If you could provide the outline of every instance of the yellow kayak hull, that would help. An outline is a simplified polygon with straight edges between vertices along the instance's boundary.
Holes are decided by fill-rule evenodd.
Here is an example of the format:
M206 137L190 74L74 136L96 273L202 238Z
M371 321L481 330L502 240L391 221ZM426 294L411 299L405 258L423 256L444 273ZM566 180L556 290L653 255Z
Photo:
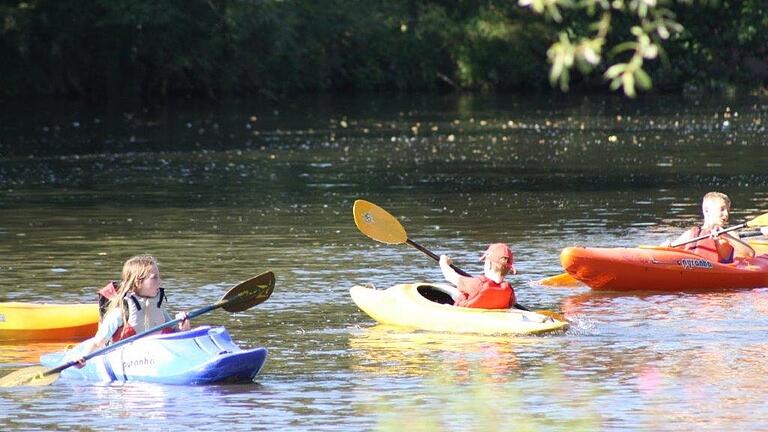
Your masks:
M747 241L750 245L755 251L756 255L763 255L768 254L768 240L761 238L752 238Z
M0 341L77 341L86 339L94 335L98 327L99 315L97 303L79 304L51 304L12 302L0 302Z
M361 286L354 286L349 290L353 300L359 308L379 323L432 331L458 333L503 334L535 334L567 329L569 323L536 313L513 309L484 309L457 307L452 305L452 298L457 292L456 288L450 285L442 284L415 283L396 285L385 290L379 290Z

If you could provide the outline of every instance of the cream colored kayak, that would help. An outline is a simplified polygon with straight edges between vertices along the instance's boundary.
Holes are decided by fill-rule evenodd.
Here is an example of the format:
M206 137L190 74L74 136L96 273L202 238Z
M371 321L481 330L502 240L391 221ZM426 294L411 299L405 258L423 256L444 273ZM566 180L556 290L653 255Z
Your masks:
M385 290L379 290L355 285L349 290L353 300L359 308L380 323L433 331L461 333L506 334L530 334L548 332L568 328L568 323L540 314L514 309L495 310L458 307L452 305L458 290L451 285L443 284L416 283L396 285Z
M754 238L748 240L749 245L755 250L756 255L768 255L768 241L764 238Z
M52 304L9 302L0 302L0 341L76 341L83 340L94 335L98 326L99 315L97 302L82 304Z

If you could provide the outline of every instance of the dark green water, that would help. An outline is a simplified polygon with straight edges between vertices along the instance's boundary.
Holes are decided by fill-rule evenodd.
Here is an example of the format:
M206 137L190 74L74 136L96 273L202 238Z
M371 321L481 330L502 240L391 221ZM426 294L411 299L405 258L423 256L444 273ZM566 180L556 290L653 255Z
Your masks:
M417 429L486 430L510 422L537 430L707 430L768 428L766 410L768 289L712 294L592 294L585 288L546 288L533 281L559 273L559 250L570 245L628 246L661 243L699 220L699 198L708 190L726 191L734 201L733 222L768 210L767 148L768 99L655 98L631 102L611 98L417 97L387 98L376 96L351 99L318 97L272 107L249 102L176 104L165 108L95 107L30 102L3 113L0 136L0 301L89 302L108 279L118 278L123 260L139 252L156 254L173 309L192 309L215 302L232 284L270 268L278 277L275 293L267 302L241 314L213 312L192 324L225 325L240 346L266 346L271 353L255 385L181 388L149 385L89 385L60 381L46 388L0 389L0 427L4 430L146 428L150 430L192 429L273 430ZM478 273L477 255L491 241L510 242L520 274L512 279L520 302L530 307L563 310L573 324L568 333L539 337L462 336L400 331L378 327L352 303L347 290L355 283L380 286L442 278L436 265L411 247L376 244L356 230L350 209L357 198L372 200L400 218L410 238L439 253L449 253L460 267ZM0 345L0 374L34 363L34 355L58 347Z

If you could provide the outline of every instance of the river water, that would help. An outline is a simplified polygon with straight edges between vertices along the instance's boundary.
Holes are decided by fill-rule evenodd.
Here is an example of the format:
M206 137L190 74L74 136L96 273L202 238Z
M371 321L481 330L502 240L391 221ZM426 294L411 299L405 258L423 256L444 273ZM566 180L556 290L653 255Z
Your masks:
M654 97L636 101L572 95L563 98L450 96L442 97L313 97L275 106L245 101L214 104L184 101L159 108L132 106L85 107L51 102L29 102L7 105L0 128L0 301L79 303L95 301L95 290L118 276L123 260L141 252L157 256L172 310L192 310L215 302L233 284L271 268L277 275L276 291L268 301L242 313L213 312L196 319L193 324L224 325L242 347L268 347L268 362L255 384L185 387L138 384L83 384L61 380L47 387L0 388L0 430L223 430L768 430L768 359L768 289L713 293L664 293L592 294L587 287L544 287L535 281L561 272L558 251L569 245L615 246L658 244L699 221L699 200L709 190L722 190L734 200L733 223L768 211L767 146L768 100L757 98ZM413 248L375 243L355 229L351 208L358 197L375 202L399 218L410 238L472 272L482 271L477 258L489 242L506 241L514 248L518 275L511 278L521 304L564 312L572 325L567 332L544 336L514 337L439 334L378 326L352 303L348 289L358 283L384 287L399 283L442 280L437 265ZM60 349L62 344L14 345L0 343L0 375L36 363L39 354Z

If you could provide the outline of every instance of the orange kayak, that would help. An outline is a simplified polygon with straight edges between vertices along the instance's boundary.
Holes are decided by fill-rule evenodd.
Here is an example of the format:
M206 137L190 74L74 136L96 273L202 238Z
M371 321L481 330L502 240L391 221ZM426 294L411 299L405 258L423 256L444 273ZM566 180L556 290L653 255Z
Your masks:
M690 252L681 249L661 247L615 248L569 247L562 250L560 258L562 266L571 276L595 290L618 291L640 290L651 291L712 291L764 287L768 287L768 255L759 255L753 258L737 260L730 264L712 262Z

